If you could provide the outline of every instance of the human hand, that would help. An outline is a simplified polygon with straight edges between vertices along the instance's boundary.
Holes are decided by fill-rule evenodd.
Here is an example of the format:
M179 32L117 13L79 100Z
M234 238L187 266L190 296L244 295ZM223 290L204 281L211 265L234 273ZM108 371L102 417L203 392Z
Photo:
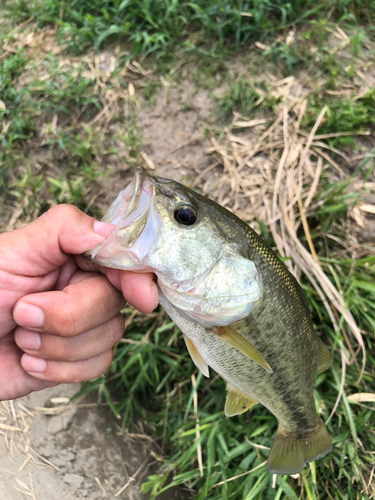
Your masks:
M73 383L97 377L108 368L112 359L112 346L120 340L124 330L124 322L120 312L125 304L125 299L133 306L143 312L151 312L157 306L157 290L152 274L138 274L99 267L83 259L80 254L100 243L113 229L114 225L98 222L71 205L58 205L21 229L0 234L0 400L13 399L44 388L62 383Z

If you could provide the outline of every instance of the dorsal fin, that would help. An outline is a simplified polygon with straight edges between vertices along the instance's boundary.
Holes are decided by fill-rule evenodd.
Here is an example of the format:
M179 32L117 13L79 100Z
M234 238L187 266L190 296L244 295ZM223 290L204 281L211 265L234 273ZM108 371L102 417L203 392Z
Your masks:
M202 373L202 374L208 378L209 378L209 371L207 363L205 362L200 353L192 341L184 334L183 335L184 339L189 353L194 363Z
M316 370L316 374L320 373L324 371L329 368L332 362L332 358L331 354L326 346L319 337L318 339L318 345L319 349L318 354L318 364Z
M224 327L215 327L211 329L212 333L213 333L237 349L256 363L265 369L268 373L273 373L273 370L265 360L259 351L247 340L239 334L232 328L229 325Z
M243 393L230 384L228 382L227 386L227 390L226 401L224 410L226 417L231 417L243 413L253 406L258 403L257 401Z

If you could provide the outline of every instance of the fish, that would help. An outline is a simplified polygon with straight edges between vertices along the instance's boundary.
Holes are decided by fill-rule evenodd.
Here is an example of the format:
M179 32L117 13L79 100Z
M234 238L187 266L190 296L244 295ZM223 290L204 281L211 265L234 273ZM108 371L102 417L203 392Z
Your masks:
M265 406L278 420L278 427L268 456L267 467L270 473L292 475L301 471L306 464L324 456L332 450L332 442L325 425L316 412L313 394L313 377L331 366L332 358L328 349L315 332L307 303L300 285L274 252L252 228L232 213L211 200L175 181L150 174L141 167L137 167L133 180L117 197L102 220L117 226L105 240L86 253L85 257L102 266L141 273L152 272L156 274L160 304L182 332L192 360L205 377L209 377L209 366L227 382L227 388L224 412L228 418L242 413L259 403Z

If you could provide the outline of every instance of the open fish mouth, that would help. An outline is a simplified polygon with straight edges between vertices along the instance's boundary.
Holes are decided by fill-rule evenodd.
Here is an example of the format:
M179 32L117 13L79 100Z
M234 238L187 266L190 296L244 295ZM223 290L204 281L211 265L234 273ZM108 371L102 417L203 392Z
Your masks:
M142 167L138 167L131 183L118 196L102 219L103 222L110 223L116 226L114 230L106 239L91 250L82 255L97 264L120 269L133 269L137 261L139 262L146 252L152 236L153 231L151 225L147 223L153 206L154 198L154 180L146 172ZM139 245L133 246L139 239L147 227L146 233Z
M151 186L143 186L146 176L145 170L141 167L137 167L134 178L125 190L121 191L102 219L103 222L111 223L117 226L119 225L124 226L125 219L133 215L135 217L139 214L141 209L145 207L145 203L146 199L144 195L151 194L147 189ZM147 176L148 184L151 184L151 179Z

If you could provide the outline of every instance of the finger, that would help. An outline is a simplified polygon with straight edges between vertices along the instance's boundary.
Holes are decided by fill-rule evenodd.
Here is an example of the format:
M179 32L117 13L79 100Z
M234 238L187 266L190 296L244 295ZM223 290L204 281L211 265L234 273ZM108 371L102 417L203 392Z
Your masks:
M107 321L120 312L125 305L125 301L121 293L109 283L105 276L94 273L84 273L80 271L78 272L85 275L85 279L69 285L62 291L53 291L27 295L18 301L14 308L13 315L15 322L20 326L37 329L42 332L69 337L81 334L86 331L93 329Z
M86 271L95 270L106 275L111 284L120 290L122 290L127 302L135 308L142 312L147 313L152 311L158 306L158 292L156 284L156 277L154 273L139 273L103 267L88 261L80 256L75 256L74 258L80 268Z
M78 266L74 259L71 255L66 262L61 266L58 278L53 289L56 290L63 290L69 283L72 277L76 272L78 270Z
M68 205L57 205L49 210L40 217L22 228L1 235L3 263L3 268L9 271L26 276L42 276L63 265L68 258L68 254L80 254L92 248L103 240L116 227L111 224L99 222L85 214L75 207ZM17 267L13 267L16 261Z
M81 269L90 270L94 265L96 270L106 275L111 284L118 289L123 291L124 296L129 304L140 311L146 313L153 311L158 306L158 292L156 284L156 277L154 273L137 273L128 271L124 271L111 268L105 268L86 261L80 257L75 257L75 259Z
M32 356L28 354L24 354L21 359L21 364L24 370L35 378L60 383L74 383L96 378L103 374L109 368L112 358L112 349L91 358L84 360L72 362L64 362L48 360Z
M129 271L120 271L120 282L122 291L125 298L132 306L140 311L145 313L153 311L158 306L158 293L155 281L155 275L152 273L137 274ZM111 279L111 273L110 272L107 279Z
M124 319L120 313L102 325L95 328L80 335L70 338L61 337L56 335L43 334L22 328L15 329L15 341L21 350L33 356L42 358L47 360L64 361L77 361L91 358L109 350L120 340L124 332Z
M14 342L14 336L12 331L3 340L0 344L0 401L15 399L26 395L33 391L38 391L50 386L56 385L55 383L41 380L33 377L24 371L20 363L22 353Z

